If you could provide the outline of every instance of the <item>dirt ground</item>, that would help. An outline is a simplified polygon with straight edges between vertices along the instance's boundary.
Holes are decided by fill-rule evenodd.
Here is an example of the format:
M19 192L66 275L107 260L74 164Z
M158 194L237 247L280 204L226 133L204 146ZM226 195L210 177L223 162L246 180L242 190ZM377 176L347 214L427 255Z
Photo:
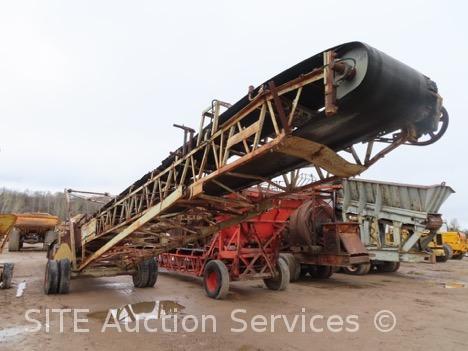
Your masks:
M2 253L0 262L15 262L15 286L8 290L0 290L0 350L114 350L251 350L376 350L455 350L468 349L468 259L436 264L402 264L398 273L355 276L335 273L330 279L320 281L308 279L290 285L287 291L279 292L267 290L261 281L232 283L228 299L221 301L206 298L199 279L160 272L155 288L135 289L130 277L73 280L70 295L45 296L42 291L45 257L43 252L29 250L17 253ZM162 308L162 315L177 306L178 324L183 316L192 315L201 320L202 315L212 315L216 320L216 332L213 332L213 323L208 323L204 333L199 327L193 333L186 330L154 331L141 329L138 333L112 327L102 332L108 309L118 308L133 303L133 311L147 316ZM74 332L72 313L64 313L64 331L60 332L60 314L50 312L48 324L46 309L86 309L77 313L80 318L88 318L88 322L79 324L79 328L87 328L88 332ZM390 310L397 320L394 329L388 332L377 331L374 321L376 313L382 310ZM300 321L290 333L282 320L272 323L270 315L285 315L286 321ZM266 329L252 329L250 322L256 314L266 317ZM31 316L41 322L40 331L31 331L37 325L27 320L25 314L30 309L38 309ZM22 297L16 297L17 286L25 280L27 286ZM242 332L234 331L244 325L238 318L249 324L247 330ZM444 283L462 283L459 288L446 288ZM384 318L382 328L394 325ZM237 309L245 310L236 314L233 320L231 313ZM314 329L309 328L312 319Z

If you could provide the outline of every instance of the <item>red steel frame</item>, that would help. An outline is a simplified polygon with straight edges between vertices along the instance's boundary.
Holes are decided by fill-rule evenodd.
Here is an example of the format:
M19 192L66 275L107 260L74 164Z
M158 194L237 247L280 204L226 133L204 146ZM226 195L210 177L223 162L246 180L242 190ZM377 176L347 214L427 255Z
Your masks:
M159 254L159 266L168 270L186 273L198 276L203 276L205 264L209 261L215 259L223 261L228 269L231 280L243 280L269 278L274 275L281 245L282 233L292 212L298 208L305 200L303 195L289 198L275 199L275 207L253 218L244 221L240 223L223 229L216 233L205 248L179 248L171 252ZM261 197L261 192L249 192L248 197ZM226 220L229 216L223 215L218 218L219 222Z
M221 230L214 235L208 244L197 248L180 248L159 255L159 266L169 271L181 272L197 276L203 276L205 265L211 260L222 260L228 269L231 281L269 278L274 275L276 263L283 243L282 235L292 213L306 201L315 198L321 203L329 201L330 209L334 207L335 193L339 186L326 185L313 187L310 191L275 200L273 208L257 216ZM341 266L353 263L367 263L369 259L367 253L360 242L357 224L347 223L338 223L334 221L323 226L328 241L334 241L331 252L329 243L324 246L324 252L311 254L294 247L289 248L300 262L306 264ZM266 194L260 190L248 190L245 195L250 199L259 201ZM230 216L225 215L217 217L219 222L227 221ZM339 246L342 239L348 251L342 251ZM266 190L270 195L272 191Z

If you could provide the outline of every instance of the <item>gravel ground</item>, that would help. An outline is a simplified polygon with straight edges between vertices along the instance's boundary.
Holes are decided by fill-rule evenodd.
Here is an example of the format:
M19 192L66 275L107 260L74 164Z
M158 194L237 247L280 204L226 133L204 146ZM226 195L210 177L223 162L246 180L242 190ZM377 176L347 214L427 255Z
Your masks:
M232 283L227 300L219 301L206 298L199 279L175 274L161 273L154 289L135 289L130 277L74 280L70 295L45 296L42 291L45 257L44 253L30 249L16 253L2 253L0 262L12 262L16 264L13 290L0 290L0 350L108 350L255 350L396 350L468 350L468 260L434 264L403 264L397 273L354 276L336 273L328 281L307 279L290 285L285 292L268 291L261 281L241 282ZM78 322L78 328L89 330L84 332L74 332L73 312L88 322ZM16 288L24 280L27 286L22 297L16 297ZM383 310L391 311L395 318L395 326L391 317L382 314L376 319L376 314ZM60 330L60 313L51 309L64 309L63 331ZM153 318L146 329L142 318L149 316ZM375 320L379 329L394 329L384 332L377 330ZM137 324L141 327L139 332L133 331ZM170 320L165 316L175 312ZM167 321L165 331L160 328ZM118 325L116 316L123 320ZM29 309L30 320L25 319Z

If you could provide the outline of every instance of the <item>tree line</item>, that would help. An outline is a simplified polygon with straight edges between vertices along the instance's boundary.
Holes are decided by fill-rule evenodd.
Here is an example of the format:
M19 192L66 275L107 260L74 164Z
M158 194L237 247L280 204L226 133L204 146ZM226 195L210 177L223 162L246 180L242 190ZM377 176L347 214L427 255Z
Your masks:
M67 218L67 205L65 196L63 192L57 192L25 191L18 191L2 188L0 191L0 213L14 213L37 212L48 213L57 216L63 220ZM80 213L81 214L91 214L97 210L103 205L81 198L71 198L70 207L72 215Z
M18 191L0 188L0 213L14 213L37 212L48 213L57 216L62 220L67 219L67 210L66 199L63 192L59 192L23 191ZM72 215L81 214L91 214L98 210L103 205L98 203L87 200L83 198L71 198L70 206ZM462 229L457 219L453 218L452 220L447 222L447 230L468 232L468 229ZM93 198L99 201L106 201L102 198ZM446 229L444 227L440 229Z

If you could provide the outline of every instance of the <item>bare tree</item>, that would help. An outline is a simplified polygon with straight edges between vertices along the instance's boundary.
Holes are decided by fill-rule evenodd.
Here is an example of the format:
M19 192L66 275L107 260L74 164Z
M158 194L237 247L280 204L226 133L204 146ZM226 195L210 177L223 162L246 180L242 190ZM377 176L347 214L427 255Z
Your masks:
M66 203L64 194L59 192L55 193L48 192L28 191L21 192L2 188L4 189L0 189L0 213L14 213L37 212L49 213L50 214L55 215L62 219L66 219ZM95 202L91 202L78 198L71 199L71 207L72 213L90 214L96 211L101 206Z

